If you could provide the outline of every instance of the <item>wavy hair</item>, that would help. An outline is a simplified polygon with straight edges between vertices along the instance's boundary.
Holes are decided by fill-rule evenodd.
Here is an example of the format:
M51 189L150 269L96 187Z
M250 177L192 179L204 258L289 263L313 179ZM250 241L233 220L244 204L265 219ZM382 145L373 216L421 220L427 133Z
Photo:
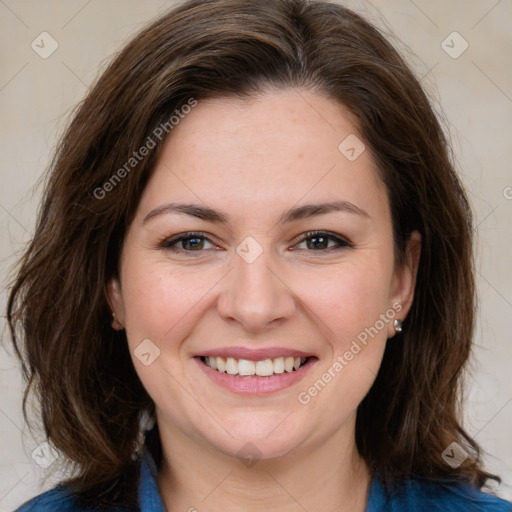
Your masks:
M403 264L407 239L415 229L422 234L422 248L414 299L404 330L387 346L377 379L357 410L356 433L357 447L373 472L378 472L388 486L398 484L412 475L451 482L468 482L482 487L491 476L482 469L479 445L465 432L459 421L462 373L471 351L474 322L474 281L471 214L466 196L454 169L448 143L421 85L394 48L376 28L354 12L335 3L300 0L193 0L177 5L135 36L115 57L76 110L51 162L35 233L20 262L11 287L7 314L13 342L27 381L24 406L31 391L36 395L45 432L50 442L64 454L76 472L66 483L79 496L96 504L134 506L136 467L133 457L138 445L140 415L153 406L134 369L124 332L113 331L106 293L106 281L117 274L122 242L165 137L154 137L155 129L169 122L170 116L194 100L218 97L253 97L270 87L314 90L345 106L355 116L360 135L372 154L389 196L397 263ZM441 453L456 440L472 455L456 470L444 462ZM126 164L150 137L155 141L147 156L128 168ZM152 451L159 460L158 431L152 431ZM123 180L112 181L114 173Z

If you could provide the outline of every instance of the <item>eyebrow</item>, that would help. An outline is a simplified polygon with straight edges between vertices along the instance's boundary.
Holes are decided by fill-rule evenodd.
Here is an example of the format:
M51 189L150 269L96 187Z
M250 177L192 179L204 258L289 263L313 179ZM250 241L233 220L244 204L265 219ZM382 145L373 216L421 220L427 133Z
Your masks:
M277 224L285 224L319 215L335 212L342 212L369 217L367 212L352 203L345 201L334 201L316 204L308 204L298 207L291 208L283 213L278 219ZM187 203L178 203L175 202L159 206L149 212L143 220L143 224L156 217L165 214L180 213L189 215L203 220L221 224L229 224L230 218L226 213L202 205Z

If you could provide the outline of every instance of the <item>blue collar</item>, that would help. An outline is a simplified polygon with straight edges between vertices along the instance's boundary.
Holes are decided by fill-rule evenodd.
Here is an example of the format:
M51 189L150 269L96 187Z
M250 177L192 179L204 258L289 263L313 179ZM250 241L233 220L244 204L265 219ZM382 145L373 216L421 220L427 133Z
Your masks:
M157 470L155 462L147 449L146 449L141 459L141 471L139 485L139 494L140 512L166 512L163 502L158 489L157 480ZM385 491L378 478L373 477L371 481L366 512L379 512L382 508L383 504L387 502Z
M511 512L511 503L489 494L484 493L474 487L462 483L458 484L436 481L431 481L421 478L409 478L402 490L388 494L377 473L372 477L368 494L366 512L424 512L424 510L442 510L446 512L462 510L466 511ZM166 512L157 484L157 470L155 462L146 448L141 459L141 470L138 490L139 494L140 512Z
M139 494L140 512L166 512L162 499L159 493L157 482L157 469L154 461L148 450L146 449L141 460L141 471L138 491L139 489Z
M430 481L424 478L417 477L408 479L401 488L387 493L377 473L372 478L368 495L366 512L423 512L427 510L443 510L443 512L477 511L482 512L512 512L512 504L495 496L485 493L474 487L461 483L442 481ZM147 448L140 459L140 478L138 486L139 512L166 512L157 484L157 467ZM61 512L93 512L98 509L78 507L75 499L65 486L58 486L24 503L16 512L53 512L57 509ZM117 512L126 512L126 510L116 509Z

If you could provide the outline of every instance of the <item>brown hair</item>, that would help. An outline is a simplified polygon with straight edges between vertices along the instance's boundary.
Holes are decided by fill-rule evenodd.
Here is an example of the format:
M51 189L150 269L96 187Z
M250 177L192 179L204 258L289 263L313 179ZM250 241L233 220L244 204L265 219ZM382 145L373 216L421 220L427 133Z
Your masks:
M412 475L455 482L466 481L481 487L491 476L481 468L479 447L462 428L458 418L461 372L471 352L474 317L474 290L471 211L450 159L447 142L422 87L397 52L373 26L353 12L337 4L299 0L191 0L171 10L136 36L110 64L77 110L53 158L35 234L22 259L8 302L8 317L14 344L28 382L25 397L33 389L39 400L43 425L49 440L69 458L78 473L67 483L82 496L91 495L93 502L133 504L132 456L137 445L139 416L153 406L134 369L124 333L113 330L105 290L107 280L117 272L117 264L124 237L163 141L154 139L155 128L169 122L170 116L192 100L216 97L250 97L270 87L310 88L346 106L359 123L359 133L372 153L389 194L398 264L403 264L407 239L414 229L422 234L422 252L413 304L404 329L387 347L377 379L358 409L356 435L358 449L371 468L391 486ZM455 440L472 454L458 469L451 468L440 455ZM147 156L125 170L120 181L112 182L113 176L150 137L157 143Z

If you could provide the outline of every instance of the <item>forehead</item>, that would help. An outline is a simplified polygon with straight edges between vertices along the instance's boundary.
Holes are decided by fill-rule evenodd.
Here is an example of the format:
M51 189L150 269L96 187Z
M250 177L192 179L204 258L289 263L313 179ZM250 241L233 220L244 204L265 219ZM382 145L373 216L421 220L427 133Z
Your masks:
M387 208L387 195L378 177L370 152L366 150L349 113L339 104L323 95L308 90L269 91L250 100L228 98L200 101L175 127L165 142L151 178L141 200L141 209L146 211L160 203L181 200L214 204L243 213L259 208L262 212L277 205L282 209L301 202L329 201L344 200L359 203L361 208L379 215L379 208Z

